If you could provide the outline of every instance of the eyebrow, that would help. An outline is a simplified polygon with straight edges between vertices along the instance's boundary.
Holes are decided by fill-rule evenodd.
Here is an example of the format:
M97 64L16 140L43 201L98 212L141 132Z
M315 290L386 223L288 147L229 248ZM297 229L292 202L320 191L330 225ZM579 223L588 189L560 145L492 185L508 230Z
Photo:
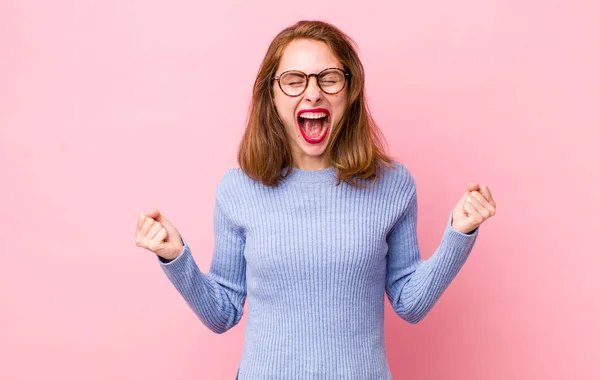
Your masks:
M276 76L278 76L285 72L291 71L295 71L302 72L308 75L313 74L318 74L328 69L338 69L344 71L346 71L345 68L341 67L333 66L328 66L316 72L310 73L308 73L302 70L296 69L290 69L282 70L279 74L275 73Z

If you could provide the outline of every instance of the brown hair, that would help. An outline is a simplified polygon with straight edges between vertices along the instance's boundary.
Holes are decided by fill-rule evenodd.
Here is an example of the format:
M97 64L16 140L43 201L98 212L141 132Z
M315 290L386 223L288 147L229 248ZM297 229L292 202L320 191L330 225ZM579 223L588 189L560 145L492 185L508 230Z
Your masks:
M392 159L385 154L381 145L385 142L384 138L369 112L365 98L364 81L364 70L355 49L356 43L348 36L333 25L320 21L301 21L281 31L271 43L260 67L254 85L246 129L238 150L238 162L242 170L250 177L268 186L275 186L291 172L293 163L292 153L284 126L277 113L273 101L272 78L275 74L285 48L292 41L298 39L309 39L325 42L350 75L347 89L348 93L347 107L339 123L339 128L332 129L329 142L325 153L331 165L336 169L338 184L344 181L351 185L362 187L355 179L373 179L373 185L378 178L381 165L392 167Z

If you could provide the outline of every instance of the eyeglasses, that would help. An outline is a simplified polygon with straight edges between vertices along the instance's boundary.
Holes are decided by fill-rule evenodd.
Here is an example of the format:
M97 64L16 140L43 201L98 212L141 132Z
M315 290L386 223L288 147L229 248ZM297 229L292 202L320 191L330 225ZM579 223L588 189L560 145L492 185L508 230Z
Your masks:
M296 97L302 95L308 87L308 83L311 76L315 76L317 80L317 84L321 90L327 94L332 95L339 93L344 89L346 82L346 78L350 76L350 74L339 68L327 68L316 74L312 74L308 75L303 72L295 70L290 70L282 73L281 75L273 77L272 79L277 81L282 92L291 97Z

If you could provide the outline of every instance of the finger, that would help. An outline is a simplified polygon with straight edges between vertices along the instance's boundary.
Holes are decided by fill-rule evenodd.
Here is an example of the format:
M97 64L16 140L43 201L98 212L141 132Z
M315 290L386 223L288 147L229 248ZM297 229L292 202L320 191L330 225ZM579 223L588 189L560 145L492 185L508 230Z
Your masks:
M158 209L153 209L148 215L158 222L163 223L165 218L164 217L160 212Z
M161 223L155 222L152 226L148 232L147 236L146 234L147 239L151 240L154 239L154 238L158 232L162 227Z
M152 209L148 214L148 216L156 220L157 218L160 214L158 210L159 209Z
M474 206L469 200L467 197L464 208L467 216L471 217L475 216L479 214L477 210Z
M486 185L482 185L481 188L480 192L495 209L496 205L491 193L490 189Z
M165 239L167 235L166 230L161 224L161 227L156 235L153 239L149 241L148 245L150 250L157 254L160 249L164 247L165 243Z
M146 241L145 234L142 233L143 228L148 218L145 214L140 214L138 218L137 228L136 233L136 245L140 247L146 248Z
M140 235L143 237L146 237L148 233L148 232L154 223L156 221L150 217L147 217L140 231Z
M165 227L161 225L161 227L155 237L155 240L161 241L165 241L167 239L168 235L168 233Z
M136 234L140 231L142 227L146 217L144 214L140 214L137 221L137 225Z
M470 194L467 198L467 202L471 204L475 210L477 214L472 214L477 217L475 218L480 218L485 219L490 216L489 215L489 211L480 203L478 199L471 195Z
M494 214L495 210L494 208L480 192L471 192L470 195L471 196L478 200L481 205L489 212L489 215L487 215L481 214L484 216L488 217Z
M462 197L460 201L459 202L461 208L463 213L466 215L467 214L466 205L466 200L469 193L467 192L469 191L465 191L465 192Z

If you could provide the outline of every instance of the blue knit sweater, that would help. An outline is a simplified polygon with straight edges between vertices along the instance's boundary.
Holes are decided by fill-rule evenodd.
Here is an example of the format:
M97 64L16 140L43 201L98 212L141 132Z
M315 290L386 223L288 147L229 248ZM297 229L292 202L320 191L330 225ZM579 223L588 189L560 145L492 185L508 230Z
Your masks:
M465 262L476 240L478 229L467 235L451 228L451 212L439 246L429 260L421 260L417 238L417 201L415 180L404 165L396 162L394 169L386 169L374 187L361 189L343 183L337 186L334 168L312 171L296 169L277 187L267 187L250 179L239 168L228 170L217 187L214 214L214 251L209 273L200 272L185 240L182 254L168 263L159 257L159 263L170 280L202 322L215 333L223 333L238 324L244 312L244 303L248 300L244 347L239 369L239 380L326 379L343 379L372 380L391 379L384 341L384 293L397 314L410 323L417 323L428 313Z

